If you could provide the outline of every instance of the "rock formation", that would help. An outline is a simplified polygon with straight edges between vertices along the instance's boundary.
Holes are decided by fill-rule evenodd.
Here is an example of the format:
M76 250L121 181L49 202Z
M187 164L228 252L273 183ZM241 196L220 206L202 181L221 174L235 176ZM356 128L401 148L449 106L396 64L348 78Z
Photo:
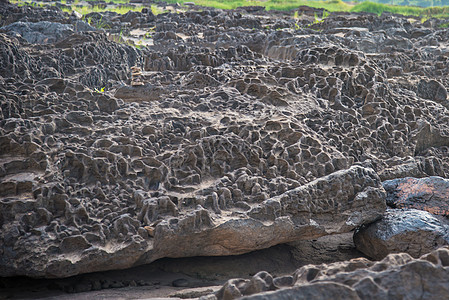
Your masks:
M359 227L354 235L354 241L360 251L373 259L381 259L390 253L405 252L414 257L418 257L443 245L449 244L449 225L447 220L448 210L448 183L446 179L436 176L418 178L409 177L386 180L382 184L387 193L386 201L388 206L392 208L387 210L379 221Z
M330 264L314 265L308 265L299 269L291 276L273 278L269 273L261 272L249 279L233 279L228 281L217 293L199 298L205 300L219 299L227 300L240 298L257 300L268 299L404 299L445 299L449 292L449 248L440 248L415 260L407 254L391 254L379 262L372 262L362 258Z
M383 182L383 186L387 192L387 196L386 200L388 205L394 208L413 208L430 212L430 213L438 215L449 216L449 181L440 177L432 176L434 177L416 178L400 178Z
M388 209L383 216L382 219L366 226L362 226L354 235L354 241L360 251L374 259L381 259L390 253L405 252L416 258L444 245L449 245L449 224L446 218L435 216L425 211L411 209L407 210L393 209Z
M108 24L107 28L79 30L80 19L55 8L20 7L1 2L0 10L0 276L65 277L81 273L123 268L148 263L163 257L240 254L286 242L315 239L321 236L350 232L361 225L376 221L385 212L385 193L381 180L409 177L445 176L449 172L447 95L449 62L448 30L425 27L421 22L390 15L334 14L314 25L307 16L298 21L273 13L257 10L251 13L210 9L153 15L148 9L122 16L112 13L94 13L89 18ZM114 35L125 25L152 31L152 45L142 49L114 42ZM37 23L44 20L64 31L48 32ZM30 39L28 32L40 32L46 38ZM255 282L265 281L270 276L263 274ZM289 278L278 281L279 286L288 282Z

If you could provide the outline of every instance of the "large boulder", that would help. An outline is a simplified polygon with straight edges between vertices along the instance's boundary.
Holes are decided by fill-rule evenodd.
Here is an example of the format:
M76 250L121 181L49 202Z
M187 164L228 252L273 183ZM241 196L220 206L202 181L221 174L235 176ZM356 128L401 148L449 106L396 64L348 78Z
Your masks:
M382 219L358 229L354 235L354 242L358 250L370 257L376 259L381 259L390 253L405 252L414 257L418 257L441 246L449 244L449 223L445 218L441 217L435 216L427 212L413 209L389 209L385 213Z
M338 171L292 190L288 191L281 195L265 201L248 212L250 217L263 221L273 221L282 216L289 216L296 225L304 224L311 225L327 234L348 232L356 228L358 224L366 224L380 218L386 207L384 200L385 195L384 190L380 187L378 175L371 169L358 166L354 166L346 170Z
M448 216L449 214L449 180L436 176L430 176L432 177L416 178L408 177L384 181L382 185L385 189L387 193L387 205L394 208L413 208L430 212L432 214Z

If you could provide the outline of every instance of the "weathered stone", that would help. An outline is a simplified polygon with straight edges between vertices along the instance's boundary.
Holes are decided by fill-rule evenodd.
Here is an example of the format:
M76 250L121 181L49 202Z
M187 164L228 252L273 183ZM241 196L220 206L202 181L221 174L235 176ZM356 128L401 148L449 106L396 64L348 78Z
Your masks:
M92 26L86 22L81 20L79 20L74 23L74 30L77 32L84 32L93 31L97 31L98 29ZM76 13L76 11L73 12Z
M294 284L294 280L293 276L289 276L289 275L287 276L277 277L273 279L273 285L277 288L279 288L291 286Z
M321 283L312 283L308 285L296 286L292 288L284 289L279 291L246 297L240 298L247 300L258 300L291 299L305 300L308 299L319 299L356 300L360 299L357 295L356 291L349 287L341 284L328 282Z
M249 280L237 279L231 279L217 292L211 296L219 300L228 299L326 299L422 299L444 299L449 292L448 284L449 276L448 264L449 248L441 248L419 258L415 260L407 254L390 254L380 262L371 262L367 260L356 259L344 262L339 262L327 265L308 265L297 270L294 276L296 281L293 287L282 287L275 291L261 292L242 298L242 289ZM313 274L306 270L314 270ZM305 277L304 274L312 274Z
M358 250L375 259L381 259L390 253L405 252L414 257L418 257L439 247L449 244L449 224L445 219L434 216L427 212L413 209L407 210L393 209L389 209L385 213L382 219L368 225L363 226L354 233L354 242Z
M380 180L375 172L370 169L354 166L347 170L339 171L287 192L277 197L265 201L248 212L251 217L262 220L276 220L277 216L290 215L294 223L314 225L328 233L341 233L353 230L360 224L369 223L379 218L386 207L384 200L385 194L383 189L379 188Z
M386 208L383 190L380 186L380 181L373 170L355 166L347 170L339 171L305 185L289 191L279 196L265 201L247 213L252 218L244 219L232 219L221 223L214 221L206 210L198 210L182 219L162 221L155 228L155 256L164 255L171 257L240 254L256 249L260 249L287 242L304 239L313 239L324 235L348 232L363 224L372 222L380 218ZM172 247L175 243L179 247Z
M449 146L449 136L443 133L437 128L436 128L426 121L419 122L417 133L413 136L413 140L415 140L415 154L417 155L428 149L432 147L438 147Z
M409 176L419 177L449 174L447 121L448 111L443 98L448 86L448 37L438 27L442 21L427 21L428 30L400 16L363 14L332 14L318 23L312 16L302 16L297 20L278 13L251 8L248 12L205 9L153 15L148 8L122 16L109 12L95 12L86 17L99 31L80 23L80 15L63 13L59 7L32 7L0 2L0 27L27 21L31 27L44 19L58 28L70 27L76 33L62 32L57 42L43 45L31 44L18 34L0 33L0 276L68 277L81 273L123 268L151 262L158 258L206 255L237 255L285 242L304 243L295 255L311 253L326 261L360 255L350 243L336 240L339 233L350 234L357 226L377 220L385 209L385 194L377 174L383 180ZM367 281L360 284L376 292L376 286ZM121 44L111 41L121 31ZM143 43L138 48L128 45L138 40ZM105 280L104 287L121 285Z
M435 80L425 81L427 80L421 80L418 84L417 89L419 97L420 96L426 99L428 99L436 101L441 103L447 105L446 101L447 99L447 91L445 87L439 82Z
M388 206L395 208L413 208L426 211L436 215L440 215L449 216L449 180L435 176L430 176L432 177L416 178L408 177L384 181L382 184L387 193L386 201Z
M353 232L351 232L340 234L327 235L313 240L302 240L289 243L293 248L292 253L296 261L302 264L314 264L331 263L337 261L344 261L363 256L365 255L357 250L354 244L353 237Z
M125 101L138 101L136 102L145 101L152 101L159 100L163 90L161 86L145 85L138 86L125 86L121 87L116 91L114 96Z
M0 28L0 30L6 31L10 34L18 34L30 43L43 44L54 43L65 38L74 32L72 25L56 23L45 21L41 21L36 23L28 22L16 22Z

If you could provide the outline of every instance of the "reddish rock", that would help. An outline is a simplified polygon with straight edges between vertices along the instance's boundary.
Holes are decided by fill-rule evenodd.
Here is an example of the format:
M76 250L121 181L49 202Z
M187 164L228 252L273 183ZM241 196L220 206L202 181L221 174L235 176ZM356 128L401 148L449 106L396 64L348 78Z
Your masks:
M394 208L413 208L426 211L436 215L440 215L449 216L449 180L435 176L423 178L412 178L410 177L384 181L383 186L387 193L387 205L388 205Z

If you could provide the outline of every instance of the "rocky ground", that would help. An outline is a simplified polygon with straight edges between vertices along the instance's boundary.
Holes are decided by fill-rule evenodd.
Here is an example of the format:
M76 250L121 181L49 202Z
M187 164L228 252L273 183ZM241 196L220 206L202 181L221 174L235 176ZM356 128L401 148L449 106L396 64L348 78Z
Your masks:
M446 21L434 19L423 22L402 16L335 13L318 23L307 9L296 20L288 13L267 12L254 6L229 12L206 8L153 15L150 9L120 15L113 13L91 13L89 24L56 8L18 7L0 0L0 275L5 297L37 297L31 286L45 286L44 295L59 297L65 292L97 293L67 297L124 298L131 293L136 298L171 296L186 298L227 299L256 294L255 298L285 298L300 293L320 300L338 292L343 299L398 299L402 297L444 299L449 278L447 247L423 257L427 253L449 243L449 231L447 195L449 188L449 122L447 90L449 86L449 30L438 26ZM130 47L127 37L135 40L140 31L148 47ZM400 290L390 284L391 280L405 283ZM104 272L155 263L126 271ZM428 275L429 281L417 280Z

